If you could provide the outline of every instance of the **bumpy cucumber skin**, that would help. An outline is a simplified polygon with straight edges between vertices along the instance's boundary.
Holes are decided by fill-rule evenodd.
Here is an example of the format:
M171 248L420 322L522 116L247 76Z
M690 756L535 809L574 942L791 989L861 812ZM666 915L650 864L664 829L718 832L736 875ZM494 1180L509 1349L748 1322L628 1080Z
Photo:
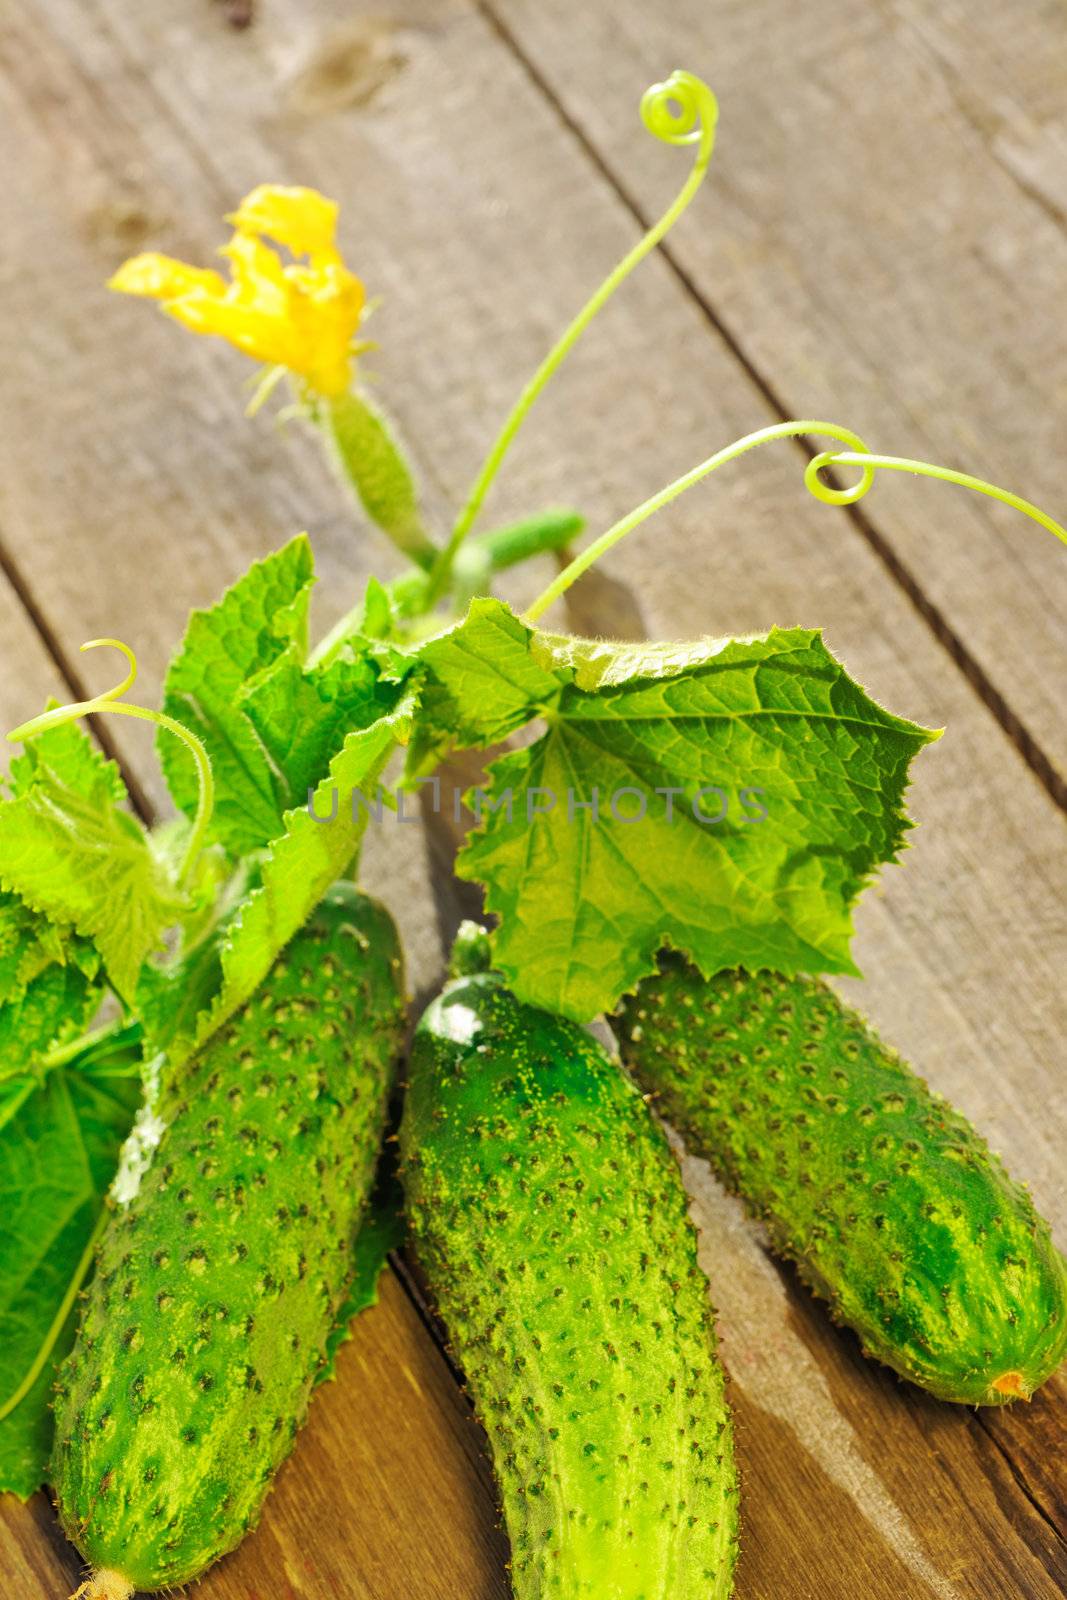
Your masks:
M52 1478L64 1530L94 1567L116 1570L138 1591L183 1585L236 1545L255 1523L277 1467L293 1447L351 1273L352 1247L373 1175L404 1018L402 967L395 928L384 908L339 884L279 958L260 991L185 1071L174 1115L134 1201L114 1215L103 1237L78 1339L59 1376Z
M731 1429L707 1292L676 1161L632 1080L583 1028L520 1004L489 974L458 979L428 1008L416 1036L401 1135L401 1169L416 1249L488 1435L512 1549L512 1580L517 1600L720 1600L729 1594L737 1544L737 1492Z
M970 1124L879 1040L864 1019L818 980L726 972L707 983L692 967L671 955L623 1006L616 1023L624 1057L664 1114L765 1224L772 1248L795 1262L803 1279L862 1340L865 1351L943 1400L992 1406L1031 1395L1067 1355L1067 1268L1026 1190L1013 1181Z

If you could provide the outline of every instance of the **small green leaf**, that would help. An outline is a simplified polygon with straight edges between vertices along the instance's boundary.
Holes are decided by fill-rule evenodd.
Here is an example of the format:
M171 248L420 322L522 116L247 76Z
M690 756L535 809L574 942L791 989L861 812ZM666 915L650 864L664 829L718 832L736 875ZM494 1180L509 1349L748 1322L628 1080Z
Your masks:
M57 923L67 924L96 945L115 990L126 999L131 997L142 961L159 943L163 931L178 918L185 904L137 820L118 804L125 792L112 764L102 759L81 729L68 725L52 729L31 741L17 766L15 797L0 803L0 887L19 896L32 910Z
M362 632L371 639L381 639L388 638L393 629L393 610L389 592L373 574L368 580L364 596L362 611Z
M118 765L107 758L79 724L73 721L59 724L32 738L11 764L10 783L15 798L30 794L42 771L61 772L68 788L87 797L103 792L116 804L123 804L128 798ZM59 703L51 698L44 709L55 709Z
M32 983L54 965L71 965L87 979L95 977L99 969L99 957L92 944L76 935L68 925L55 923L33 911L15 895L0 892L0 1006L21 1001Z
M31 1072L48 1051L81 1032L99 1007L103 993L73 961L63 964L53 963L33 978L18 999L9 1000L0 1005L0 1101L9 1080Z
M252 681L241 697L241 705L275 771L283 800L271 838L281 832L282 811L307 802L308 793L321 781L347 733L370 725L392 710L401 696L397 685L383 683L377 665L365 655L341 654L324 667L307 671L291 651Z
M0 1128L0 1208L5 1222L0 1234L0 1402L13 1394L32 1365L56 1315L91 1234L116 1168L119 1149L131 1126L141 1092L138 1077L108 1075L106 1063L97 1063L92 1071L57 1068L23 1102L16 1117ZM78 1309L74 1310L36 1384L13 1412L0 1423L0 1489L26 1499L43 1484L53 1430L50 1400L57 1367L73 1342Z
M415 700L409 695L391 712L367 728L351 732L331 762L328 773L314 793L312 805L295 808L285 814L283 834L272 842L261 863L259 884L242 903L227 928L219 952L221 975L219 989L207 1011L201 1012L195 1030L175 1039L168 1054L172 1068L194 1051L255 991L285 944L298 931L333 881L344 874L357 850L368 820L367 807L352 800L356 792L372 799L383 770L396 749L410 738Z
M164 710L201 739L211 760L216 786L216 801L211 833L235 857L258 848L275 835L287 798L270 760L244 710L241 694L250 681L292 650L302 664L307 648L307 613L314 576L311 548L302 534L265 559L254 563L211 610L192 612L181 647L171 663L165 682ZM196 768L187 748L165 730L158 739L159 758L174 802L190 817L195 813L198 796Z

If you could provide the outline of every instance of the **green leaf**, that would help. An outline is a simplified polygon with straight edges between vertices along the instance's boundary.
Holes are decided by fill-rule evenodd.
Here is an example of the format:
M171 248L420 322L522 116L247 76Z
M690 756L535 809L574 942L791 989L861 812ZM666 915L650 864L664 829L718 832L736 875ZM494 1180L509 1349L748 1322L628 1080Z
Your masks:
M235 858L261 849L283 833L285 812L305 802L349 732L368 726L393 708L401 695L394 663L373 660L369 640L340 641L319 664L307 666L307 607L314 573L307 539L300 537L266 560L254 564L211 612L194 612L181 649L167 674L165 708L202 740L211 759L217 789L211 835ZM175 800L189 814L196 808L196 771L188 753L173 736L161 736L159 751Z
M101 757L81 729L65 724L30 741L25 754L13 766L16 796L0 803L0 887L18 895L31 909L93 941L102 958L112 985L123 998L131 997L142 962L183 909L184 902L137 820L119 806L126 793L112 764Z
M440 758L449 747L484 748L503 739L552 706L568 676L540 666L531 649L532 634L503 602L486 597L473 600L463 621L419 648L416 657L425 670L418 727L410 752L409 769L421 771Z
M394 710L367 728L349 733L314 794L312 807L298 807L284 814L284 831L262 859L260 883L241 904L226 931L220 949L220 983L210 1007L199 1015L195 1029L176 1038L169 1051L171 1067L189 1055L252 995L287 942L298 931L332 882L345 872L357 850L368 820L367 806L352 802L356 792L371 799L387 762L398 747L410 738L415 700L408 695Z
M337 1349L351 1337L351 1324L359 1314L377 1303L379 1281L389 1253L399 1249L404 1242L403 1193L393 1153L395 1146L386 1145L380 1162L378 1176L359 1230L354 1251L354 1270L346 1299L327 1342L326 1363L316 1379L317 1384L335 1376Z
M341 654L326 667L307 671L291 651L250 684L242 697L242 706L278 778L284 801L271 836L278 836L283 810L306 803L308 795L324 777L331 760L349 732L369 726L396 706L401 692L397 685L383 683L377 665L365 655Z
M494 762L489 800L470 797L484 819L456 864L459 875L487 885L487 907L502 919L494 937L494 958L522 999L578 1018L609 1009L652 968L657 950L668 943L685 952L706 975L734 965L794 972L855 972L849 952L852 904L881 863L895 860L909 825L901 808L911 759L935 735L878 707L831 656L816 631L775 629L763 637L673 645L616 645L538 635L482 605L474 606L466 623L421 652L437 684L426 692L434 715L446 710L466 737L497 738L523 720L522 699L549 724L543 738ZM497 652L506 663L499 688L488 682ZM528 666L519 658L525 634Z
M87 797L101 790L117 804L123 804L127 798L125 786L117 764L107 758L81 725L72 721L57 725L34 737L25 744L23 752L11 762L10 786L15 797L26 796L31 792L43 770L61 771L70 788ZM46 704L45 710L56 709L59 703L51 698Z
M23 1103L17 1116L0 1129L0 1208L5 1222L0 1234L0 1402L14 1392L29 1370L51 1326L91 1234L115 1170L119 1149L131 1126L141 1091L138 1077L108 1075L106 1062L89 1071L56 1068ZM36 1384L16 1409L0 1423L0 1489L26 1499L41 1486L51 1449L52 1417L49 1405L56 1369L73 1342L77 1316L75 1308Z
M70 964L87 978L94 978L99 968L99 957L92 944L76 935L68 925L53 923L46 917L34 912L15 895L0 892L0 1006L21 1000L30 984L54 965Z
M43 1055L56 1046L81 1032L99 1007L102 993L76 965L55 963L35 976L18 999L10 1000L0 1005L0 1104L4 1098L8 1081L32 1071Z
M307 649L307 613L314 576L312 552L306 536L300 535L266 559L254 563L211 610L192 612L181 647L171 663L165 680L164 709L203 741L211 760L217 790L211 835L237 856L258 848L277 832L277 821L288 797L241 703L242 690L257 674L294 650L302 663ZM174 802L190 817L195 813L198 796L196 768L188 749L169 732L162 731L158 741L159 758Z

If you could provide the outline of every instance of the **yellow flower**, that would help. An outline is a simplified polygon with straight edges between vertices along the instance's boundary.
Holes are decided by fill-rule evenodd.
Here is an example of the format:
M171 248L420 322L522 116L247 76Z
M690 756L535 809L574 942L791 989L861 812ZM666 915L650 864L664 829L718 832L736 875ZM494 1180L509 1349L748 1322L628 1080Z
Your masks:
M195 332L221 336L254 359L289 369L319 393L332 398L344 393L350 381L354 341L365 303L363 284L346 267L335 245L338 206L314 190L263 185L248 195L230 219L236 232L220 253L229 260L230 279L153 252L128 259L109 282L112 289L159 300L164 310ZM265 239L271 239L298 259L287 265Z

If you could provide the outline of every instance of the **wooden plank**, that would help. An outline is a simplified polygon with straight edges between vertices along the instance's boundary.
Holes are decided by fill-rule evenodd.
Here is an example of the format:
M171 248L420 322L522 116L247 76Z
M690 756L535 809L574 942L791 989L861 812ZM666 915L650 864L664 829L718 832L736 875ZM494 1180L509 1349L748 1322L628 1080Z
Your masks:
M678 64L705 75L721 98L720 135L708 186L668 246L693 290L785 415L838 421L860 433L873 450L945 463L1012 488L1067 524L1063 461L1067 356L1063 319L1067 205L1067 12L1036 0L983 10L923 0L873 7L860 0L828 0L789 9L768 0L710 6L703 0L573 7L568 0L485 0L553 96L642 215L659 215L683 160L641 134L634 115L643 87ZM1067 774L1067 727L1057 686L1067 670L1067 559L1056 539L1002 507L944 486L886 475L862 506L879 538L1062 775ZM685 348L663 340L655 370L671 368L676 395L697 392ZM719 440L714 414L706 414L708 452Z
M7 743L3 733L44 704L49 696L63 696L66 691L60 670L33 625L11 584L0 573L0 637L3 641L3 671L0 676L0 776L6 774L12 756L17 754L18 747Z
M159 612L146 646L156 673L186 605L212 598L222 577L308 520L330 575L329 605L340 611L364 560L316 463L240 420L234 398L238 358L184 337L141 307L100 297L97 283L125 250L148 240L204 259L235 196L265 177L314 182L340 196L369 286L390 296L376 327L384 392L418 450L435 511L459 498L493 422L594 275L634 239L632 220L577 155L574 142L479 17L463 4L431 0L404 11L279 0L248 34L213 33L203 16L153 0L134 11L109 0L73 18L59 0L19 3L3 93L19 137L6 208L10 247L27 271L14 285L11 377L19 400L13 468L5 474L5 522L55 628L78 638ZM921 760L913 807L924 824L906 864L859 918L866 1005L884 1030L988 1130L1064 1232L1067 1219L1061 1156L1067 1109L1049 1097L1065 1017L1057 980L1063 829L1043 793L869 553L829 513L806 503L790 464L777 459L713 485L622 551L615 569L640 591L657 632L715 632L829 618L832 642L870 689L902 712L950 725L948 738ZM938 1406L926 1431L904 1428L896 1385L884 1405L862 1398L882 1382L802 1299L773 1305L777 1390L744 1363L763 1338L760 1309L726 1301L734 1258L751 1274L767 1265L750 1244L724 1255L718 1219L712 1257L740 1414L750 1534L738 1590L743 1600L827 1598L927 1593L933 1580L914 1552L958 1595L971 1579L940 1568L960 1558L955 1522L974 1532L971 1556L1031 1600L1060 1592L1053 1556L1017 1531L1040 1516L982 1430ZM604 522L716 444L770 418L759 393L664 267L649 264L536 413L494 506L499 516L572 495ZM69 383L93 381L107 401L89 409L61 396L53 418L39 390L47 350L63 351ZM392 1487L390 1537L417 1539L402 1489ZM813 1360L829 1392L810 1423ZM685 353L684 379L664 368L662 348ZM250 1563L270 1539L272 1510L247 1550ZM112 220L125 202L131 219L117 238ZM875 1474L854 1484L857 1452ZM495 1557L481 1581L500 1581ZM833 1526L849 1531L829 1552Z

